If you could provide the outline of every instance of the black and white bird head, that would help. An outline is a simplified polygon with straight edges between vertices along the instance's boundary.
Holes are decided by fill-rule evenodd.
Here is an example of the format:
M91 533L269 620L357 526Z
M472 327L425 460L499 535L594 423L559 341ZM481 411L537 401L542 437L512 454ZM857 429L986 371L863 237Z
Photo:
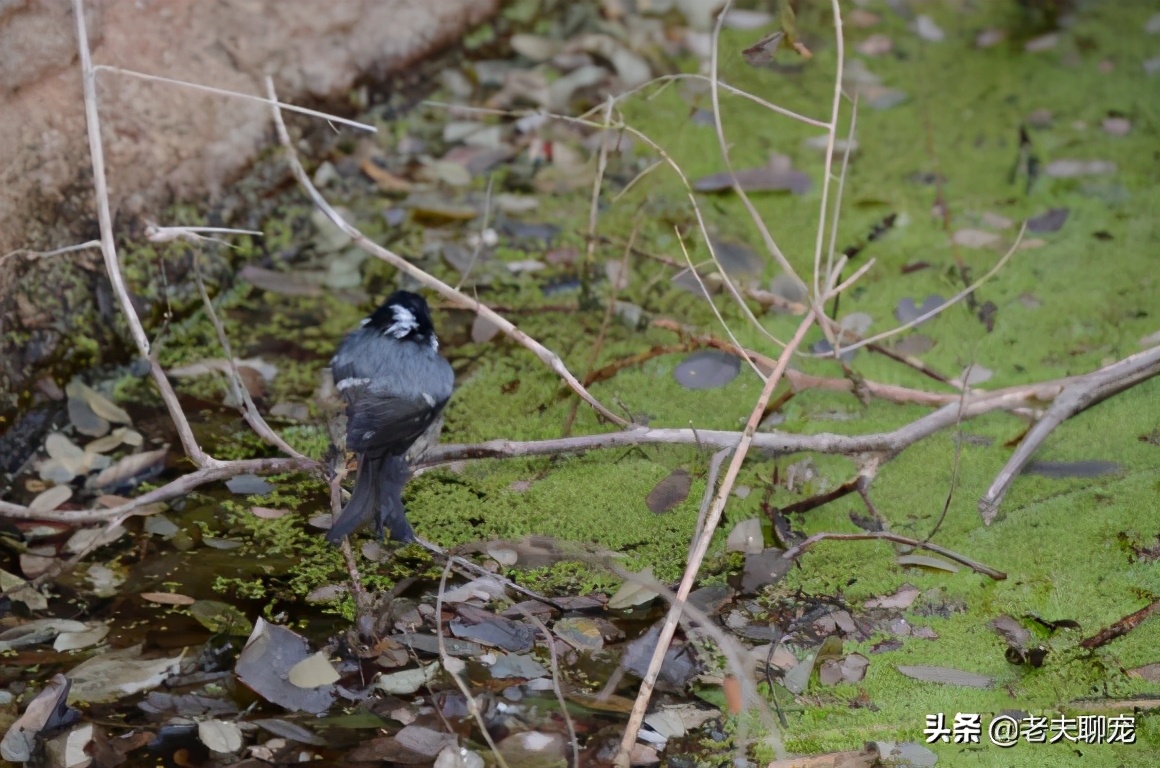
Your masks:
M422 296L408 291L400 290L390 295L386 301L370 316L362 321L362 325L366 330L379 331L382 335L431 347L432 351L437 351L439 346L427 303Z

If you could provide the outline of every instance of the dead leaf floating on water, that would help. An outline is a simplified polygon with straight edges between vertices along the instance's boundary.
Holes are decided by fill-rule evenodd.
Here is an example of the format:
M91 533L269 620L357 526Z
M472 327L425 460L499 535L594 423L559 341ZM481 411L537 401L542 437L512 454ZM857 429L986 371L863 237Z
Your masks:
M877 33L867 38L856 46L856 50L863 55L871 57L882 56L890 52L893 48L893 40L888 35Z
M731 174L727 171L712 174L693 180L693 190L701 192L727 192L733 190L733 179L744 192L786 191L801 195L809 191L812 185L810 177L804 173L793 169L788 158L775 155L767 165L755 168L738 170Z
M956 231L952 237L953 242L959 246L971 248L984 248L992 246L999 242L1000 236L996 233L975 229L963 229Z
M1116 173L1117 169L1116 163L1110 161L1094 160L1086 160L1062 159L1049 162L1044 170L1046 176L1056 178L1071 178L1094 175L1108 175Z
M239 495L265 495L275 490L274 486L259 476L252 474L243 474L234 477L226 481L227 488L233 493Z
M917 665L913 666L897 666L898 671L905 676L921 681L978 688L988 688L992 686L994 681L989 677L951 668L936 666Z
M945 33L932 18L924 14L916 17L911 26L912 30L922 39L929 42L942 42L945 38Z
M152 471L164 462L168 450L167 446L157 450L128 455L110 466L88 482L86 486L92 488L101 488L124 485L136 478Z
M755 517L739 522L729 534L726 543L726 551L735 552L741 552L747 554L757 554L762 552L764 548L764 539L760 520Z
M722 240L711 238L714 254L726 274L735 278L760 276L765 266L764 262L758 254L745 243L729 240Z
M638 573L640 580L630 579L609 599L607 606L610 610L620 610L637 607L648 603L656 598L657 594L642 583L642 581L650 582L655 579L651 566Z
M670 511L682 503L688 496L691 485L691 479L687 471L683 469L677 469L659 482L646 497L646 504L652 513L661 514Z
M45 512L54 510L71 498L73 491L68 485L58 485L47 489L39 494L29 503L28 507L30 511L39 512Z
M993 377L993 371L983 366L977 365L972 365L964 370L960 378L965 378L965 383L970 386L981 384L987 381Z
M895 317L900 323L907 324L939 308L946 301L939 295L933 294L926 297L920 306L911 298L907 297L900 300L895 310ZM922 321L927 322L934 317Z
M1021 473L1057 479L1068 478L1089 478L1117 474L1123 471L1124 466L1115 462L1095 460L1065 461L1042 461L1036 460L1028 463Z
M917 566L954 573L958 572L958 566L948 561L938 558L930 556L918 554L900 555L896 560L897 564L903 566Z
M241 730L235 722L212 719L198 722L198 738L205 746L213 752L221 754L235 753L241 749L243 742Z
M1062 228L1062 227L1067 220L1070 212L1068 208L1063 207L1059 208L1052 208L1043 213L1033 217L1027 220L1026 227L1028 232L1041 233L1055 232Z
M911 584L903 584L891 595L870 599L865 602L865 607L872 608L904 609L909 607L920 594L919 590Z
M25 763L31 760L39 745L40 735L66 726L78 720L81 714L67 706L72 681L63 675L56 673L32 700L22 715L13 722L0 743L0 758L15 763Z
M67 673L73 684L69 697L70 701L83 701L91 703L113 702L136 693L156 687L179 672L183 654L176 657L149 659L141 658L142 644L110 652L90 658Z
M235 672L242 682L268 701L293 711L304 711L317 714L327 711L333 703L335 694L333 685L324 685L313 688L301 688L290 682L288 676L293 667L310 656L306 640L287 628L270 624L260 617L238 659Z
M691 354L674 369L674 377L679 384L687 389L702 390L723 387L735 379L740 374L740 361L734 356L718 350L707 350Z

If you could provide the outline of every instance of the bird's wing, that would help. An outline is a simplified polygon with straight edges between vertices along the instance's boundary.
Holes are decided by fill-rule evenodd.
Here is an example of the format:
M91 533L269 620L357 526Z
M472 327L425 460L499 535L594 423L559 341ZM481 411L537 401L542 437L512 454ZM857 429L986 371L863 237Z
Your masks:
M401 455L415 442L437 417L446 402L424 394L414 398L387 397L368 388L350 387L344 393L348 398L347 449L372 456L391 455Z

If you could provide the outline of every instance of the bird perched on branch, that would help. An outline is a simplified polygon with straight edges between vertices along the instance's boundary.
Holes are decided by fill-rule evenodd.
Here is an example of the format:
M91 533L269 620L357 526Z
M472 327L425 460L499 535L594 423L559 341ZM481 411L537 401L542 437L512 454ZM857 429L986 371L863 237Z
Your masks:
M357 480L349 502L336 519L325 538L335 544L373 518L377 535L382 537L386 527L394 541L411 542L416 537L405 515L401 493L410 475L407 454L414 444L437 440L442 410L452 394L455 379L451 366L438 352L438 343L426 301L416 293L397 291L345 338L330 363L336 388L346 402L346 448L358 455Z

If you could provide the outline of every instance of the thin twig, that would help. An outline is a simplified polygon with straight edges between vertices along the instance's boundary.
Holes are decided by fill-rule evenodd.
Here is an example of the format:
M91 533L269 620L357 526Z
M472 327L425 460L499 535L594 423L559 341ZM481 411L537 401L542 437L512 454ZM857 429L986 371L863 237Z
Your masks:
M804 318L794 336L783 350L750 415L720 487L717 492L699 539L690 556L676 594L676 599L660 631L657 647L644 676L625 731L616 760L618 767L627 768L631 750L643 721L666 651L679 623L683 605L690 592L713 535L720 521L728 495L731 491L771 395L796 348L801 342L814 320L812 313Z
M885 531L879 532L843 533L830 533L826 532L815 534L783 553L782 557L788 560L795 559L820 541L827 540L883 540L928 550L953 560L995 580L1006 580L1007 574L992 568L941 546Z
M323 119L329 122L342 124L360 130L376 133L378 129L371 125L330 114L269 99L256 95L222 89L206 85L149 74L110 65L96 65L92 71L107 71L120 75L187 88L226 97L235 98L271 105L283 110L291 111Z
M156 510L145 509L151 505L187 495L202 485L227 479L244 474L268 475L295 472L313 472L320 468L319 462L312 459L274 458L264 458L216 463L199 469L116 507L103 510L49 510L35 511L21 505L0 501L0 517L17 520L57 522L77 526L110 521L125 516L153 514Z
M227 363L227 379L244 418L257 435L274 447L291 457L302 459L307 458L292 447L270 427L258 410L242 378L227 335L214 307L203 280L200 261L200 250L195 247L194 260L196 282L205 307L223 350Z
M621 279L628 274L628 262L639 228L639 223L634 223L628 243L624 249L618 272L610 282L610 292L599 331L590 351L582 384L589 388L595 380L593 368L601 352L619 295ZM574 399L563 426L562 436L569 436L578 411L579 401ZM593 215L591 222L593 237L589 237L590 244L595 241L595 229L596 219L595 215L596 201L594 196L593 203Z
M159 389L188 457L200 468L218 463L198 446L190 425L164 372L151 353L150 343L134 306L123 277L113 237L113 227L101 133L95 81L96 77L87 35L83 0L73 0L72 5L76 26L78 50L81 64L87 136L89 142L101 246L107 274L140 356L152 360L151 373Z
M729 337L735 348L742 348L740 343L714 302L699 273L693 264L678 227L673 226L679 245L687 263L689 272L692 274L716 318ZM745 354L743 358L750 366L760 379L764 382L767 377L749 356ZM721 270L720 274L725 275L724 270L716 260L715 253L713 257ZM726 284L732 286L732 281L725 277ZM713 253L713 246L709 243L709 250ZM739 303L744 307L744 301L739 298ZM707 237L705 242L710 243Z
M571 753L571 763L574 768L580 768L579 760L580 750L574 723L568 709L560 681L560 671L558 655L553 635L539 618L521 606L515 606L526 619L533 623L545 638L549 652L552 684L569 737L569 746Z
M722 123L719 94L718 64L719 56L719 44L722 25L732 6L732 0L728 0L718 13L711 40L709 83L715 130L722 159L728 172L733 190L745 207L763 239L768 250L785 273L800 280L796 272L776 243L769 229L751 201L747 193L734 172ZM832 121L826 127L832 135L833 127Z
M442 615L443 601L446 590L446 583L452 568L452 561L448 559L441 576L435 608L436 624L436 635L441 663L444 668L464 697L466 707L477 725L483 738L487 743L501 768L510 768L500 752L489 731L484 720L477 701L456 670L452 669L448 662L450 658L447 652L443 630Z
M0 264L11 258L19 256L27 256L33 259L45 258L94 248L101 249L101 241L89 241L82 243L42 252L25 249L18 249L10 252L0 257Z

